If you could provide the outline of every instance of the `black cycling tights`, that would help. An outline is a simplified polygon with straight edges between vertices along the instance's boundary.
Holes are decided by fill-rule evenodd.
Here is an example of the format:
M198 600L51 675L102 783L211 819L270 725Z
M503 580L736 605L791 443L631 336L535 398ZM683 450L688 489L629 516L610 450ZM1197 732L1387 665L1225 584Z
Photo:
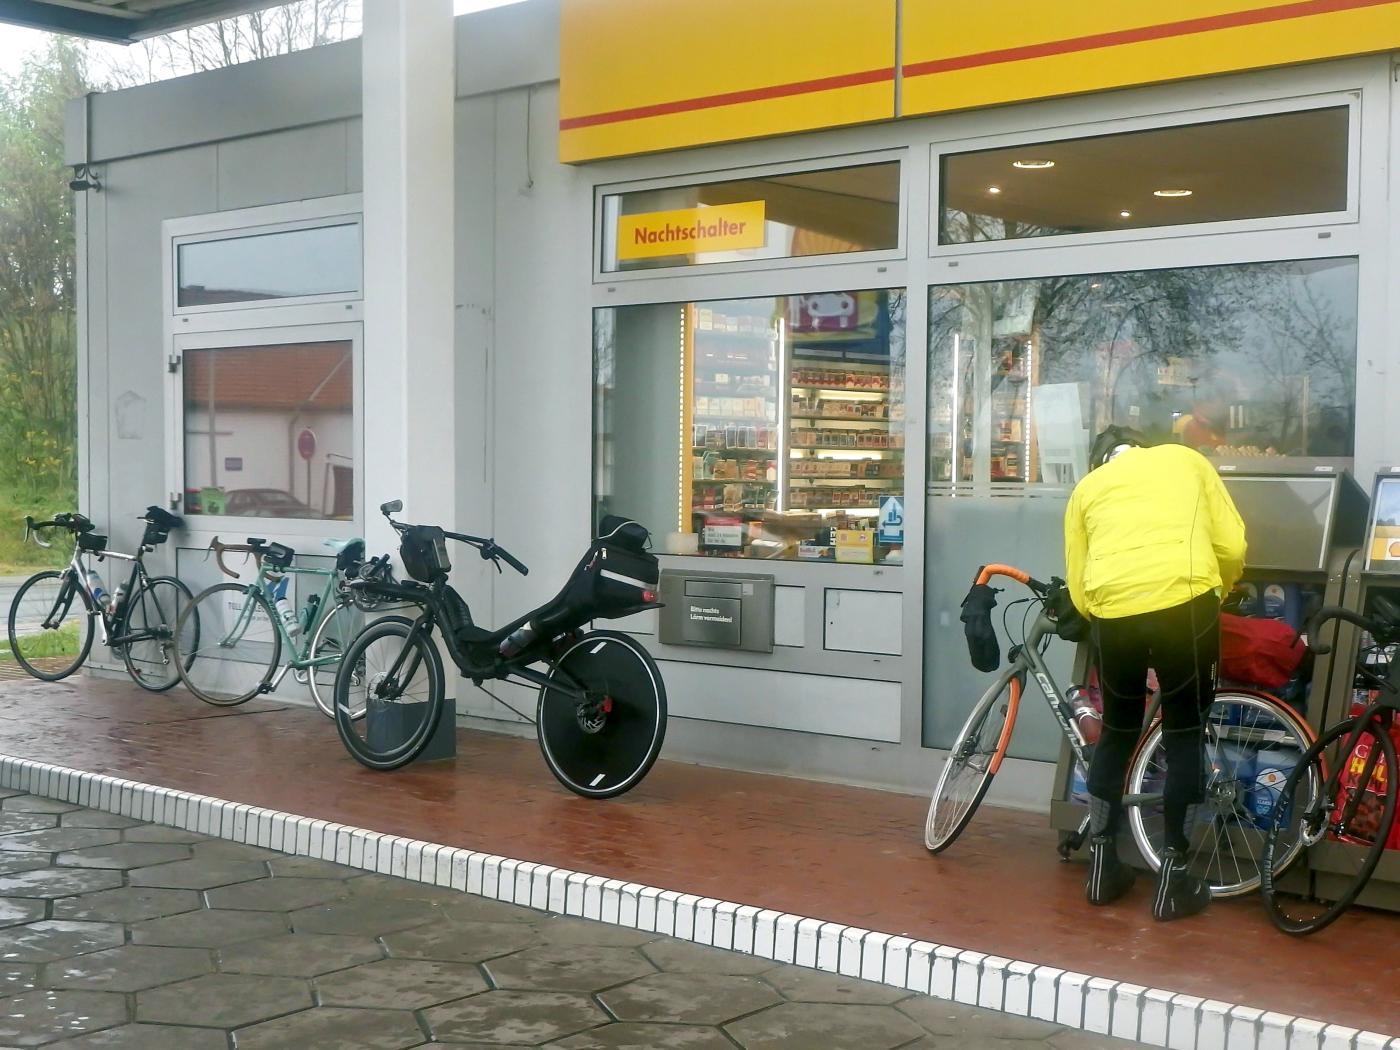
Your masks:
M1088 781L1089 793L1102 803L1095 807L1095 833L1115 833L1121 820L1122 798L1127 767L1142 732L1148 668L1155 668L1161 692L1167 771L1164 804L1166 846L1185 851L1188 847L1185 826L1188 807L1204 800L1203 737L1204 716L1212 704L1219 651L1219 598L1211 591L1184 604L1158 611L1114 619L1095 619L1093 628L1103 700L1103 732L1093 754Z

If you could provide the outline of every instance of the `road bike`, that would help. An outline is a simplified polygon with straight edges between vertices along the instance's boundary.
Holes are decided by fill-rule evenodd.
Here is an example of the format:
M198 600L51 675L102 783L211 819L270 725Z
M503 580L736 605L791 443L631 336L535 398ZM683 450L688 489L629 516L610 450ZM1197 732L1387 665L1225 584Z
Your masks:
M411 603L420 610L412 623L382 621L367 628L348 648L335 682L335 719L346 748L364 766L384 770L401 767L423 751L444 712L445 678L435 638L438 632L459 672L479 687L487 680L525 683L538 688L535 723L539 745L550 771L569 790L589 798L612 798L633 788L650 770L663 744L667 715L665 688L658 667L645 649L625 633L583 629L591 620L620 618L656 606L657 562L646 549L650 537L640 524L616 517L603 518L600 532L558 595L548 603L494 631L474 625L467 602L446 581L451 568L445 540L464 542L501 571L501 562L526 575L529 569L492 539L395 521L403 502L395 500L379 508L400 537L400 557L411 581L356 580L349 586L378 600ZM369 710L362 722L352 717L359 706Z
M180 664L170 643L176 618L192 599L188 588L175 577L149 575L143 558L166 541L171 530L183 528L183 519L152 505L138 518L147 524L136 554L127 554L107 549L108 536L95 533L95 525L81 513L61 513L46 521L25 518L25 539L47 548L54 545L41 536L45 529L59 528L73 535L74 547L67 568L40 572L25 581L12 599L8 619L9 654L34 678L56 682L78 671L88 656L97 630L104 644L120 654L131 678L141 687L158 693L178 682ZM131 562L129 578L109 595L88 559Z
M243 553L253 558L257 569L251 583L221 583L203 590L182 613L175 627L176 643L193 657L180 672L181 680L194 695L213 706L235 706L277 689L288 673L308 687L317 706L327 717L334 717L331 700L335 675L342 654L378 607L357 596L345 584L365 572L387 572L387 559L366 562L363 539L325 541L336 559L334 568L295 566L296 551L285 545L250 536L244 544L227 544L214 537L209 547L224 575L236 578L240 575L223 561L227 553ZM306 581L309 590L298 608L286 597L291 581ZM363 708L353 715L363 717Z
M1350 716L1323 731L1288 776L1271 816L1263 852L1266 862L1277 854L1304 849L1326 853L1328 862L1320 870L1331 876L1327 887L1318 886L1316 870L1286 883L1267 873L1261 891L1269 917L1280 931L1295 935L1314 934L1333 923L1353 904L1366 887L1393 836L1399 784L1396 775L1396 713L1400 708L1400 664L1395 647L1400 640L1400 608L1380 594L1371 596L1369 617L1335 606L1322 607L1309 622L1306 633L1312 652L1324 656L1333 646L1319 641L1323 625L1329 621L1349 622L1371 634L1356 667L1354 685L1369 692L1369 702L1354 704ZM1309 781L1321 782L1320 790L1311 790Z
M1205 800L1189 833L1192 871L1206 880L1217 898L1250 893L1260 885L1263 841L1283 777L1278 770L1298 761L1312 742L1311 730L1299 715L1273 696L1244 689L1218 689L1205 724ZM1093 750L1076 723L1073 710L1043 657L1051 641L1061 633L1065 618L1051 611L1066 607L1063 580L1042 583L1015 567L993 564L981 568L975 583L984 586L996 575L1016 580L1032 591L1032 598L1019 599L1037 613L1021 642L1010 650L1009 663L975 704L952 747L932 797L925 830L925 846L935 854L947 849L967 826L1006 757L1028 677L1034 677L1081 771L1089 768ZM1159 695L1145 700L1144 734L1131 761L1125 787L1124 805L1134 843L1153 872L1160 870L1165 834L1162 791L1167 771ZM1088 832L1087 816L1076 831L1063 834L1058 848L1064 860L1081 847ZM1278 872L1297 859L1299 845L1273 857Z

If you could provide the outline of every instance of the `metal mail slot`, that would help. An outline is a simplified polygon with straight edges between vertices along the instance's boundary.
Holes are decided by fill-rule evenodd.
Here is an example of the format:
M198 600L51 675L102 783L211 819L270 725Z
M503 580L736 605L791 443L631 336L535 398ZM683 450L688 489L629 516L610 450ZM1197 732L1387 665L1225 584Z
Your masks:
M664 605L660 612L659 637L664 644L764 652L772 652L774 645L774 578L770 575L697 572L662 570L660 577L660 598Z

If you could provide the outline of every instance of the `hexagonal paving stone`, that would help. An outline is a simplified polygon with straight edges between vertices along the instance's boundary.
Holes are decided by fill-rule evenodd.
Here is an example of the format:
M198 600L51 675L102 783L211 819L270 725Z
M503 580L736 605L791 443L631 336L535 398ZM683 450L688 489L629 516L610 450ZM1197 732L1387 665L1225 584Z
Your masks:
M115 924L48 920L10 929L0 933L0 960L7 962L26 962L43 963L98 951L123 944L124 932L122 926Z
M442 901L441 905L445 918L461 922L486 922L501 923L508 922L538 924L547 919L540 912L507 903L457 891L448 891L450 896Z
M894 1050L919 1037L922 1031L907 1018L890 1007L788 1002L729 1024L724 1029L746 1050L788 1050L792 1047L819 1046L826 1050ZM972 1045L958 1042L957 1046Z
M426 1010L423 1015L434 1038L439 1040L535 1045L568 1036L604 1023L608 1018L586 995L560 992L532 992L499 990L488 992Z
M61 826L72 827L123 829L140 826L141 822L131 817L95 810L79 810L60 815Z
M53 918L131 923L200 909L203 903L196 891L147 887L121 887L113 889L70 897L55 901L53 905Z
M34 870L49 867L49 861L47 855L43 855L28 853L0 853L0 874L8 874Z
M269 913L223 910L200 910L141 922L131 927L132 941L139 944L216 948L287 932L288 926L285 917L279 913Z
M125 996L112 993L84 991L52 991L35 989L0 1002L0 1045L24 1047L40 1046L65 1038L120 1024L127 1020Z
M1060 1026L1031 1018L1019 1017L997 1011L965 1006L923 996L914 996L898 1004L897 1009L912 1019L933 1035L955 1036L970 1042L976 1039L1009 1039L1018 1040L1045 1039L1065 1030Z
M56 865L79 867L117 869L122 870L161 864L189 858L189 846L122 842L104 846L95 846L59 853L55 859Z
M783 997L793 1001L839 1004L848 1003L871 1005L890 1004L909 997L910 992L889 986L795 966L781 966L764 973L764 979L779 991Z
M0 813L0 835L6 835L58 827L59 815L36 813Z
M159 1025L127 1024L63 1043L62 1050L227 1050L228 1041L225 1033L208 1029Z
M0 964L0 997L10 996L36 987L39 969L37 964Z
M423 1035L411 1013L397 1010L351 1009L320 1007L242 1029L237 1034L238 1050L304 1050L313 1046L317 1050L404 1050L422 1045Z
M121 873L109 870L64 869L45 866L0 876L0 896L53 899L115 888L122 884Z
M550 1045L565 1050L733 1050L733 1043L712 1027L677 1025L615 1023L570 1037Z
M197 858L132 870L127 878L132 885L203 890L265 877L266 871L262 863Z
M320 977L315 983L319 1001L326 1005L379 1007L418 1010L485 991L489 987L475 966L468 964L409 959L386 959Z
M714 974L655 974L600 994L599 999L617 1019L629 1021L668 1022L715 1025L781 1002L780 996L757 978Z
M206 894L211 907L245 910L270 911L291 911L317 905L346 895L348 891L342 884L334 880L284 877L263 879L212 890Z
M250 941L219 951L219 968L225 972L311 977L381 959L385 951L372 938L337 935L290 933Z
M462 962L480 962L527 948L539 942L532 926L522 924L475 922L453 922L436 924L387 935L382 938L392 956Z
M459 901L470 896L459 890L401 879L375 873L366 873L349 884L355 896L390 897L396 900L413 900L444 904ZM486 900L479 897L471 897L477 900Z
M157 825L140 825L126 830L123 837L126 841L135 842L164 843L181 843L188 844L210 841L208 836L182 829Z
M113 844L120 841L120 831L105 829L68 828L59 827L0 836L0 850L9 852L22 851L50 853L77 849L86 847Z
M27 898L0 898L0 927L8 927L37 921L44 918L47 906L43 900Z
M206 840L192 844L195 859L243 862L261 862L287 855L270 849L214 838L206 838Z
M293 877L346 880L361 877L364 873L360 870L309 857L297 856L281 856L267 860L268 867L274 877Z
M703 946L686 942L662 939L646 944L641 950L659 969L665 972L688 973L710 973L734 975L755 975L772 968L772 961L741 953Z
M294 929L298 932L310 932L377 936L441 921L441 913L435 905L424 901L372 897L351 897L289 913Z
M598 921L559 916L550 916L540 919L538 913L533 913L541 938L550 943L563 945L628 946L639 946L658 939L656 934L609 924Z
M208 950L128 944L46 966L42 974L42 982L48 987L123 992L134 992L213 972L213 967Z
M175 984L136 993L136 1019L140 1021L231 1028L247 1025L313 1006L306 982L293 978L228 974L211 974Z
M0 809L13 812L49 813L60 814L79 810L81 807L68 803L33 795L19 795L6 798L0 804Z
M583 945L563 945L551 944L522 951L490 962L485 966L496 987L566 991L599 991L655 972L653 965L634 949Z
M1064 1030L1046 1040L1047 1045L1054 1050L1142 1050L1143 1044L1128 1040L1114 1038L1106 1035L1074 1030ZM1016 1046L1023 1049L1034 1045L1020 1041ZM946 1045L947 1040L943 1040L941 1045Z

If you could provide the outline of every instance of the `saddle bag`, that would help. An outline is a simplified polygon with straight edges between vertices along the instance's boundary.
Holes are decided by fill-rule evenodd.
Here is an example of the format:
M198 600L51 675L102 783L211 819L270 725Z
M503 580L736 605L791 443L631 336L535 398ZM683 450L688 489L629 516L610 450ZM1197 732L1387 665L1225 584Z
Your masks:
M581 626L592 620L620 618L655 605L659 576L659 562L647 549L649 534L643 526L627 519L610 516L602 520L599 537L590 546L559 595L535 617L533 624L538 634L553 637Z

